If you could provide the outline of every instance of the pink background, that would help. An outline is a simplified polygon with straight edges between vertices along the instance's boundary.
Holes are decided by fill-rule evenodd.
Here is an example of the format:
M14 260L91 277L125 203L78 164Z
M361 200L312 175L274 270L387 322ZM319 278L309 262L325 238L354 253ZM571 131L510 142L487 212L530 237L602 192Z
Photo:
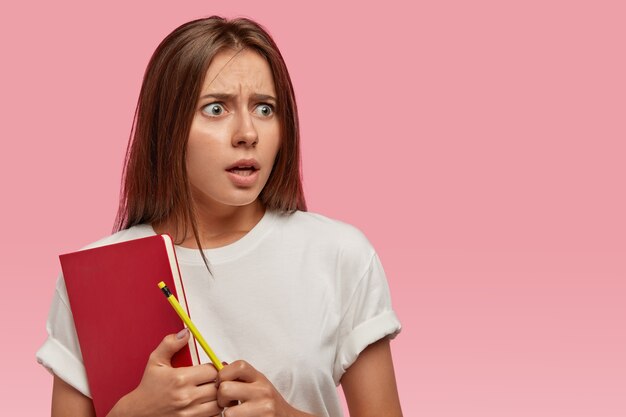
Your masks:
M75 249L110 232L115 211L123 157L143 71L151 53L164 36L184 21L211 14L251 16L267 26L281 48L295 83L302 119L305 185L310 209L361 227L378 250L388 273L394 304L405 329L392 344L404 416L626 416L626 192L626 10L621 1L485 1L373 2L285 2L284 1L170 2L24 2L0 6L2 141L1 163L3 236L0 278L5 297L2 305L0 400L3 415L48 415L52 377L34 361L34 353L45 338L45 320L59 267L57 254Z

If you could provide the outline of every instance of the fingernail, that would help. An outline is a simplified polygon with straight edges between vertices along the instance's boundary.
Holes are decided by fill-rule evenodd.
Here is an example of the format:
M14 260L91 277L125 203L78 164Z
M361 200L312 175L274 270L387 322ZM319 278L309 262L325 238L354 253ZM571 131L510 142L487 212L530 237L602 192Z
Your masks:
M184 328L176 334L176 338L179 339L183 339L188 333L188 329L186 328Z
M223 363L221 364L225 366L228 365L228 363L224 361L220 362Z

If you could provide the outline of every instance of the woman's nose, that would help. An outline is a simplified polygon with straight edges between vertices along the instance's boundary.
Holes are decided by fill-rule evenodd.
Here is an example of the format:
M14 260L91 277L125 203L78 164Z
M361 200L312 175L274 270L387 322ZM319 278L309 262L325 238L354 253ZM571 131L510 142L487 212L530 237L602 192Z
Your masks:
M233 146L255 146L258 142L258 134L254 125L251 115L247 112L242 112L236 119L237 126L234 133L232 140Z

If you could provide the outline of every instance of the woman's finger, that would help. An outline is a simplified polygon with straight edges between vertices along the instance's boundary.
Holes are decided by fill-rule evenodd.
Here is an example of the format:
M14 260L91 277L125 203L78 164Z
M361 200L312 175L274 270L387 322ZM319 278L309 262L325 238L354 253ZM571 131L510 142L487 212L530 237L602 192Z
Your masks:
M195 404L205 403L213 401L213 402L217 402L217 386L213 383L207 383L193 388L191 395L192 397L192 403Z
M260 410L258 403L256 406L254 403L246 402L248 403L243 403L230 407L224 411L224 417L256 417L260 415L262 411L268 411L266 410Z
M217 401L220 407L227 407L231 406L238 401L243 402L249 401L256 397L255 392L256 388L249 383L236 381L223 381L217 390Z
M254 382L258 380L259 375L258 371L247 362L242 360L239 360L225 366L219 373L218 380L220 384L223 381L234 381L236 380L246 382Z
M214 366L211 364L198 365L185 367L175 368L176 373L181 380L186 384L198 386L203 384L212 383L216 380L218 373Z
M212 402L201 403L192 405L185 409L185 416L196 417L200 417L217 416L221 415L223 408L219 407L216 401L210 401Z

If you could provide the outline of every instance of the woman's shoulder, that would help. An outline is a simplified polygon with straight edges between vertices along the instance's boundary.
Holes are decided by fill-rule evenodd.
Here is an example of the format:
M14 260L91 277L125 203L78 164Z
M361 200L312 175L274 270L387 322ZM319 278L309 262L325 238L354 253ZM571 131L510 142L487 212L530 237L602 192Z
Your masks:
M150 225L144 224L138 224L127 229L121 230L91 243L81 248L81 250L89 249L113 244L131 240L156 235L153 229Z
M353 225L340 220L334 219L321 214L312 212L297 211L291 214L282 216L285 227L289 233L294 233L311 241L333 246L343 250L354 250L358 252L373 252L372 245L366 236L360 229Z
M285 223L290 227L297 228L301 231L307 231L316 234L330 234L333 236L343 236L349 239L365 239L365 235L355 226L340 220L331 218L322 214L306 211L296 211L288 215L281 215Z

